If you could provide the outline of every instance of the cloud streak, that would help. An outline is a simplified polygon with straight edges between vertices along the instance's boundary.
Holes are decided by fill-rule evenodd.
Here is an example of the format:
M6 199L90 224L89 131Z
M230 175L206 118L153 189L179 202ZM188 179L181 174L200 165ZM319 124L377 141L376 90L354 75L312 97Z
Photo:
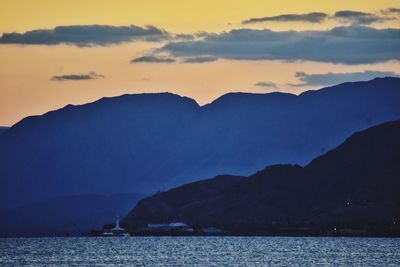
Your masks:
M0 38L0 44L7 44L42 45L48 45L69 44L79 46L108 45L140 40L151 41L160 41L168 38L169 34L164 30L151 26L140 27L135 25L125 26L95 25L79 25L75 26L59 26L53 29L41 29L30 31L23 33L4 33Z
M271 88L276 89L278 88L276 84L272 82L268 82L264 81L262 82L258 82L254 84L254 85L258 87Z
M316 74L309 74L302 72L298 72L294 75L301 81L297 84L289 84L295 87L312 86L331 85L354 81L365 81L373 79L377 77L399 77L400 74L394 72L390 72L374 71L367 70L362 72L337 73L330 73Z
M386 15L395 14L400 14L400 8L388 8L380 11L382 12L381 13Z
M197 57L193 57L185 58L183 61L183 63L205 63L217 61L218 59L217 57L207 56L201 56Z
M71 81L88 80L92 80L105 77L104 75L98 74L94 72L91 72L87 74L71 74L67 75L53 76L51 79L51 80L56 81Z
M352 25L354 26L338 27L325 31L274 31L267 29L260 30L250 29L238 29L223 33L206 36L202 40L171 42L159 49L157 53L168 53L174 57L189 57L208 56L227 59L240 60L280 60L287 61L304 60L322 62L350 64L364 64L380 62L391 60L400 60L400 29L378 29Z
M363 12L359 11L349 10L341 10L331 15L321 12L312 12L304 14L283 14L275 16L270 16L258 18L252 18L242 21L242 24L250 24L266 22L302 22L317 23L321 23L328 19L337 20L344 23L348 23L356 25L369 25L373 23L377 23L382 22L393 19L393 18L385 16L380 16L377 14ZM396 8L388 8L379 12L384 15L388 15L397 13L400 13L400 9Z
M248 24L273 21L274 22L302 22L319 23L323 22L328 16L328 14L320 12L311 12L313 13L301 14L284 14L276 16L272 16L259 18L251 18L242 22L244 24Z
M173 58L168 57L152 56L144 56L136 58L135 58L131 60L131 63L173 63L177 61Z
M337 11L333 16L333 18L337 19L343 22L359 25L369 25L373 23L382 22L386 20L390 20L391 18L382 17L371 13L360 12L360 11L343 10L341 11Z

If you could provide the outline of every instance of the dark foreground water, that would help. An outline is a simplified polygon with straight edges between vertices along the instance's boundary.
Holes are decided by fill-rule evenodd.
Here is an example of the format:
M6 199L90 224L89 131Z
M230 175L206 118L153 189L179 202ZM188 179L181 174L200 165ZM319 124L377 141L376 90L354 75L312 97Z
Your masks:
M96 265L147 266L291 266L301 265L306 266L314 265L325 266L329 265L334 266L400 266L400 239L382 238L323 238L287 237L141 237L119 238L102 238L26 238L0 239L0 266L37 265L91 266Z

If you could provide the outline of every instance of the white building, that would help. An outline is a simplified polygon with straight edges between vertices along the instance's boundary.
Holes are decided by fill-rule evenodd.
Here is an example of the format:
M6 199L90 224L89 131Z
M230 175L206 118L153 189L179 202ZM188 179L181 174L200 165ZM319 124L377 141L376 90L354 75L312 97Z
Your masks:
M119 220L119 216L117 216L116 219L115 227L109 230L106 230L100 235L105 236L116 236L120 237L121 236L126 237L130 236L129 234L124 228L120 227Z
M147 225L147 229L151 231L172 231L189 232L193 232L193 229L191 228L186 224L182 222L171 222L173 223L165 224L149 224Z

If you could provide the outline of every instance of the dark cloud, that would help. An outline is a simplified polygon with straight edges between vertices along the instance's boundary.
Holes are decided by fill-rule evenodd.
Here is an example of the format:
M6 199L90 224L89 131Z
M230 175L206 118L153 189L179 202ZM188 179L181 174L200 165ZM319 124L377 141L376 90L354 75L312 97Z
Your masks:
M382 17L371 13L360 12L360 11L343 10L341 11L337 11L333 16L333 18L341 20L341 21L353 24L360 25L367 25L378 22L383 22L383 21L391 19L391 18Z
M313 13L301 14L285 14L276 16L272 16L259 18L253 18L246 20L245 20L241 23L246 24L247 24L263 22L271 21L286 22L292 22L303 21L313 23L320 23L324 21L328 16L328 14L320 12L311 12Z
M135 58L131 60L131 63L172 63L176 62L176 60L172 58L168 57L152 56L143 56L141 57Z
M0 38L0 43L5 44L30 44L55 45L65 43L80 46L105 45L116 44L137 40L158 41L168 38L169 34L165 31L153 26L149 26L141 27L133 25L127 26L92 25L78 25L76 26L59 26L53 29L42 29L30 31L23 33L4 33Z
M297 72L295 76L300 80L300 84L289 84L296 87L311 86L330 85L338 84L346 82L355 81L363 81L370 80L377 77L387 77L389 76L394 77L398 77L400 74L393 72L371 71L364 71L362 72L338 73L311 74L309 74L302 72Z
M345 27L338 27L325 31L285 31L277 32L266 29L261 30L249 29L238 29L223 33L205 36L202 40L170 42L158 50L158 52L166 52L175 57L186 57L209 56L228 59L243 60L283 60L288 61L299 60L351 64L363 64L381 62L391 60L400 60L400 29L377 29L368 27L356 26L349 26Z
M195 38L195 36L190 34L178 34L174 37L177 39L190 40L194 40Z
M204 31L200 31L195 33L195 37L202 38L214 36L215 36L219 35L216 33L212 33Z
M382 12L381 13L386 15L395 14L400 14L400 8L388 8L380 11Z
M67 75L53 76L51 79L51 80L56 81L66 81L71 80L75 81L80 80L91 80L100 78L104 78L104 75L98 74L94 72L91 72L87 74L71 74Z
M247 20L242 21L243 24L249 24L256 23L273 21L278 22L296 22L301 21L313 23L320 23L324 21L329 18L336 19L346 23L349 23L357 25L369 25L373 23L382 22L393 18L383 16L379 16L375 14L357 11L349 10L340 10L342 11L337 11L334 15L330 16L328 14L320 12L313 12L305 14L285 14L274 16L270 16L258 18L251 18ZM387 8L389 9L382 10L381 13L386 15L396 13L400 13L400 9L396 8Z
M262 87L271 88L275 89L278 88L276 84L272 82L267 82L263 81L265 82L259 82L254 84L255 86Z
M185 58L183 61L183 63L204 63L217 61L218 59L217 57L207 56L201 56L197 57L193 57Z

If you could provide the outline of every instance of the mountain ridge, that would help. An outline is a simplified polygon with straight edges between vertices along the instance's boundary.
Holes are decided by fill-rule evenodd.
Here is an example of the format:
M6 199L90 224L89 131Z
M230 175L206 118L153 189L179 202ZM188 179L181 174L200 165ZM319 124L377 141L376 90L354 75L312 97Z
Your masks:
M230 92L220 96L210 102L203 105L199 105L196 100L189 97L169 92L151 93L124 94L116 96L103 97L93 101L87 103L79 104L68 104L63 107L53 110L44 113L39 115L34 115L28 116L15 123L15 124L9 127L0 127L1 128L10 128L27 120L44 116L52 114L52 113L73 108L86 107L84 106L101 103L110 100L115 100L127 98L131 97L150 96L148 97L160 95L172 96L187 100L192 101L200 108L202 109L225 100L234 98L238 96L255 97L259 96L263 96L267 97L276 95L294 97L299 97L312 94L318 92L324 92L341 85L347 85L360 84L377 81L386 80L395 80L400 78L394 77L378 77L368 81L361 81L349 82L341 83L336 85L325 87L318 89L308 90L296 95L292 93L282 92L277 91L264 93L238 92Z
M313 158L336 146L352 133L379 123L400 118L400 78L383 78L365 82L348 83L298 95L280 93L260 94L229 94L213 103L201 107L192 99L168 93L132 95L103 99L91 104L67 107L39 117L32 117L17 124L0 136L0 208L40 201L59 195L88 194L112 194L121 192L121 188L127 188L131 191L149 193L223 173L238 175L249 175L264 166L279 163L306 164Z

